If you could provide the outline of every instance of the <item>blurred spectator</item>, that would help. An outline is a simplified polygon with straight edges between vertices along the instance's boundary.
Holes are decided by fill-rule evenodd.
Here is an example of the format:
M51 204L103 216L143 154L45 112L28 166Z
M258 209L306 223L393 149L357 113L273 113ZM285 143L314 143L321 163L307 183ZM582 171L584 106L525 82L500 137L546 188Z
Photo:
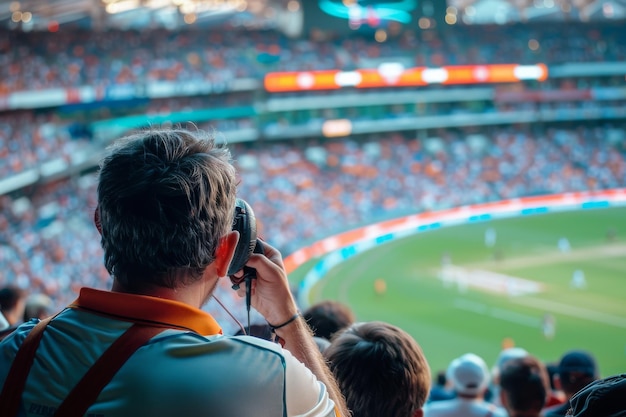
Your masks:
M515 358L507 361L500 373L500 399L504 407L507 411L510 417L539 417L545 404L549 389L549 384L547 372L543 363L533 356L529 355L528 356Z
M0 341L1 341L7 336L13 332L16 328L16 326L11 326L1 313L0 314Z
M595 380L599 378L599 373L595 358L588 352L578 350L574 350L566 353L560 360L555 376L555 387L563 391L566 397L566 401L562 404L550 407L544 410L544 417L564 417L570 407L569 401L573 395Z
M315 337L319 337L327 340L331 340L334 334L355 322L355 315L349 306L338 301L332 300L324 300L312 305L304 311L303 316L313 333Z
M4 316L0 312L0 333L10 328L11 327L10 325Z
M11 326L19 325L23 320L24 313L27 295L26 291L16 286L10 285L0 289L0 311Z
M43 319L51 315L53 306L53 303L50 297L44 294L32 294L27 297L25 305L23 320L25 322L33 318L39 319Z
M354 417L421 417L430 387L430 370L426 359L419 345L410 335L398 327L382 322L367 322L353 324L336 335L324 354Z
M514 359L523 358L529 356L529 354L524 348L512 346L503 349L499 354L497 358L496 363L491 370L491 375L492 377L490 391L490 401L497 405L502 405L500 398L500 377L503 367L510 361Z
M453 390L448 388L448 382L446 374L446 371L438 371L437 373L429 394L428 402L432 402L452 399L456 396Z
M251 324L248 333L246 332L245 328L238 331L234 335L248 335L260 338L269 341L273 340L271 329L269 325L266 323L264 324Z
M482 417L486 416L499 417L508 417L505 410L484 400L484 395L488 387L490 379L489 371L483 359L475 354L468 353L450 362L447 372L447 377L450 381L456 395L453 399L429 403L425 408L425 417Z
M574 395L570 400L570 408L566 415L573 417L626 417L626 409L624 405L624 400L626 397L626 374L621 374L604 378L593 382Z

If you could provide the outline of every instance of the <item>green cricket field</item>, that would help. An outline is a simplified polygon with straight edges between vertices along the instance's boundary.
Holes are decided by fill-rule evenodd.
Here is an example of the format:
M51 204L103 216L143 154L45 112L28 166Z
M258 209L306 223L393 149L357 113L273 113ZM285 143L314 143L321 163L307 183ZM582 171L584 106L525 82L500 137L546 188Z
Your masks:
M451 360L467 352L473 352L483 357L489 366L494 364L504 343L524 348L546 363L557 362L561 355L571 349L586 349L596 356L602 376L626 372L626 208L620 207L532 215L452 226L416 234L377 246L334 267L311 289L309 304L324 299L334 299L349 304L360 321L380 320L395 324L410 333L419 343L427 356L433 373L446 369ZM296 286L316 261L311 261L291 273L290 280Z

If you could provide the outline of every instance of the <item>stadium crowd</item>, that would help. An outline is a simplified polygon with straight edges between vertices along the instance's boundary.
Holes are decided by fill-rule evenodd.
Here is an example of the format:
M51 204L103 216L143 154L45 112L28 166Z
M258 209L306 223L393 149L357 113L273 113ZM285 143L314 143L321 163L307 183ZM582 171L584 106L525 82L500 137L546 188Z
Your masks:
M604 113L625 107L622 99L610 102L599 103L591 101L530 103L426 103L420 106L399 104L386 106L342 109L326 109L316 114L311 111L292 112L289 116L279 113L265 115L261 121L248 117L228 118L197 122L198 127L214 130L224 135L226 141L230 132L249 129L272 135L287 127L306 126L317 123L321 124L326 120L348 117L352 122L389 120L396 121L400 119L450 114L461 115L530 111L540 115L544 112L564 112L582 110L597 113L601 118ZM39 167L43 164L57 159L69 163L78 153L89 154L100 152L107 142L96 139L89 123L67 117L60 118L55 112L22 110L11 112L0 113L0 175L5 178ZM210 110L221 109L226 115L233 107L232 100L223 101L196 99L168 99L151 101L147 104L135 104L132 108L133 113L140 111L149 117L167 117L174 112L186 117L195 110ZM110 110L107 117L111 119Z
M291 39L272 31L184 31L175 33L162 30L86 32L77 37L74 31L53 33L6 31L0 37L0 101L14 91L33 91L52 88L72 88L86 85L105 88L143 84L154 81L206 81L223 85L240 78L260 79L269 71L370 67L379 65L381 59L397 59L407 65L473 64L507 62L559 64L563 63L624 61L626 57L624 35L617 25L560 26L528 25L483 28L459 27L449 31L407 32L382 44L363 36L324 40ZM137 99L131 103L110 101L90 104L83 110L64 109L64 117L45 109L35 111L21 110L0 112L0 175L5 177L39 165L53 159L69 160L77 150L91 150L95 144L90 124L79 120L87 114L90 121L107 119L125 113L155 115L201 108L229 108L253 103L254 92L232 93L207 96L153 100ZM351 110L354 119L395 118L413 114L430 115L504 111L581 108L595 110L612 104L608 101L598 104L591 101L532 103L483 103L477 107L443 103L430 103L418 111L402 106L390 106L371 115L368 109ZM257 123L260 131L271 132L282 126L297 125L297 121L278 119L280 115L271 114L260 122L246 118L234 120L214 120L211 124L221 131L252 127ZM534 85L531 89L566 89L621 85L622 77L588 77L576 79L557 79ZM528 39L538 40L540 47L533 50L528 47ZM506 46L494 41L502 36L512 39ZM334 111L326 110L330 118ZM617 100L615 107L624 104Z
M532 25L481 27L459 27L446 31L405 32L381 44L368 37L354 37L324 40L291 39L276 32L266 31L183 31L175 33L164 30L85 32L77 36L75 31L37 32L4 31L0 37L0 95L15 91L78 87L85 85L97 87L146 83L154 81L209 81L215 83L227 83L239 78L259 78L269 71L321 70L339 68L348 69L367 66L379 59L399 59L417 66L430 66L493 63L520 63L533 64L539 62L554 64L577 62L625 61L626 57L625 36L619 24L576 24ZM535 48L528 47L531 39L537 42ZM497 40L505 37L511 40L505 44Z
M610 135L620 130L608 126L551 127L495 127L481 130L480 136L471 129L439 129L430 138L420 139L401 133L320 141L231 144L231 148L240 177L238 193L251 204L258 219L259 234L268 239L286 255L314 240L377 220L428 210L434 210L522 196L624 187L626 183L626 161L623 137L608 147ZM50 295L58 307L70 302L80 286L106 287L110 278L102 266L102 255L98 236L93 224L93 211L96 207L94 176L86 175L35 187L19 194L0 196L0 228L3 241L0 247L0 264L4 272L4 281ZM225 286L222 302L231 306L240 303ZM238 326L228 317L233 326L228 331L236 331ZM224 314L215 304L208 307Z

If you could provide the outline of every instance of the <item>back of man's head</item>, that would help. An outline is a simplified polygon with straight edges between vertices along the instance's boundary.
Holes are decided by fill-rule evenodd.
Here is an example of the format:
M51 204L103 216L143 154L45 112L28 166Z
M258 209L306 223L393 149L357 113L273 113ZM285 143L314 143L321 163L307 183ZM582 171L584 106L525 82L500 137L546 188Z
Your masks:
M591 383L575 394L570 400L570 408L567 413L567 416L580 417L626 417L626 408L625 404L626 392L626 374L620 374L597 380Z
M454 359L450 364L447 371L447 378L452 384L453 389L460 397L471 398L475 398L482 397L486 390L490 380L489 372L486 364L482 358L472 353L467 353L458 358Z
M558 378L561 388L568 398L598 378L598 370L596 362L593 356L589 352L578 350L566 352L561 359L557 368L557 372Z
M543 363L533 356L530 355L525 357L512 359L508 361L503 367L500 374L501 400L503 405L511 416L518 414L523 414L527 416L535 415L539 415L546 402L547 395L549 391L549 384L547 372Z
M105 266L118 282L130 289L143 285L154 285L174 288L198 280L206 267L214 261L220 239L232 229L236 194L236 181L234 168L230 163L230 152L225 148L217 147L213 139L204 132L179 129L153 129L132 135L117 142L102 161L99 176L96 223L102 233L101 241L105 255Z
M507 363L509 361L513 359L525 357L529 355L528 351L523 348L519 347L509 347L502 350L499 354L496 363L492 369L491 373L495 384L499 386L499 380L500 374L503 368Z
M340 302L333 300L324 300L310 306L302 315L313 332L315 336L330 340L335 333L347 327L355 322L355 316L350 307Z
M324 353L344 395L354 417L382 417L386 416L401 417L421 416L423 406L429 394L431 379L429 366L419 345L410 335L398 327L382 322L367 322L354 324L337 334Z

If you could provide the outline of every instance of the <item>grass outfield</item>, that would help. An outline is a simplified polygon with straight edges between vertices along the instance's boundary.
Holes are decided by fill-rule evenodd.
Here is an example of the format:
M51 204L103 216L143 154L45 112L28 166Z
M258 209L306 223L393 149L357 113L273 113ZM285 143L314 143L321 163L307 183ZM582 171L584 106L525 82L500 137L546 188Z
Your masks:
M334 268L312 290L310 300L333 299L348 303L361 321L382 320L399 326L413 335L423 348L433 371L444 369L452 359L466 352L478 353L490 364L494 363L505 338L511 338L517 346L523 347L546 362L556 361L568 349L586 349L596 354L602 376L626 372L626 208L609 208L531 216L455 226L418 234L379 246L361 255L355 256ZM547 314L555 318L556 332L552 339L543 336L542 323ZM442 280L442 257L448 253L456 275ZM587 288L570 288L572 276L576 269L583 270ZM485 230L493 228L497 235L495 246L489 249L485 244ZM313 264L309 263L291 274L291 280L296 284ZM512 288L520 289L524 285L539 290L521 295L508 295ZM572 248L567 254L559 250L557 241L566 236ZM374 281L384 279L387 291L381 296L374 291ZM612 240L607 236L610 229L616 234ZM516 282L515 288L504 282Z

